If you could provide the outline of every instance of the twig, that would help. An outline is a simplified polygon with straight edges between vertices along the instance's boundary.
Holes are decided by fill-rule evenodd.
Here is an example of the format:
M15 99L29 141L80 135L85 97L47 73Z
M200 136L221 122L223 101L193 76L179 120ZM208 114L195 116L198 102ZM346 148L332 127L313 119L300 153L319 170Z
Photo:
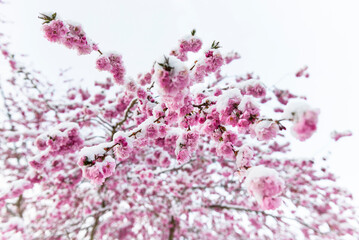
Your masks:
M171 226L169 230L169 236L168 240L173 240L174 238L174 234L176 226L176 224L175 220L173 216L171 216L170 226L171 224Z
M137 99L134 99L130 104L126 110L125 114L124 119L119 122L114 126L112 128L112 135L111 139L113 139L114 134L115 134L118 127L119 127L126 122L129 116L130 111L131 113L131 108L137 103Z
M167 172L173 171L177 171L184 167L184 166L193 162L194 160L195 159L191 159L191 160L177 167L173 168L166 169L159 172L155 173L157 175Z
M254 210L240 207L233 206L229 206L213 204L213 205L206 206L209 208L220 209L236 210L239 211L252 212L262 214L262 215L271 217L278 220L281 220L285 219L298 222L300 224L312 230L317 233L318 233L322 235L326 234L312 227L306 223L301 220L297 218L286 217L286 216L275 215L258 210Z

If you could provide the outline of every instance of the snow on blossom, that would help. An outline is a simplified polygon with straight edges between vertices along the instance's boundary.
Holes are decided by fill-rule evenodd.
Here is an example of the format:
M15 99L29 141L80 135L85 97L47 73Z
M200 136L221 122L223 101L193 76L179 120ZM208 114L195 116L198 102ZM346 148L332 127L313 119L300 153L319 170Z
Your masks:
M171 55L175 56L182 61L187 61L188 59L187 54L188 52L192 52L196 53L197 52L201 49L202 45L202 43L201 39L195 36L191 35L187 36L186 36L179 40L179 48L172 51L171 54Z
M107 71L111 73L113 77L115 83L120 84L118 85L123 85L125 82L124 75L125 77L125 70L121 55L116 53L109 53L107 54L103 54L97 59L96 64L96 68L101 71Z
M100 185L104 182L106 178L111 176L114 172L116 166L115 161L112 157L108 156L107 155L104 159L100 158L97 159L91 163L87 163L88 160L82 158L80 159L82 167L83 173L83 177L87 178L87 179L91 180L91 182L95 184Z
M69 30L66 26L62 20L55 20L47 24L46 23L43 27L43 30L45 34L45 37L51 42L57 42L62 40L69 31Z
M44 150L48 148L49 150L49 154L53 156L58 155L62 155L70 153L77 151L82 147L84 142L79 133L79 128L78 124L70 122L64 122L53 128L53 129L38 136L35 143L39 150Z
M55 127L51 130L44 133L40 135L36 138L35 143L36 147L40 150L40 153L31 158L29 162L30 166L36 169L42 169L47 159L51 157L59 156L68 154L73 153L81 149L84 143L84 141L80 135L79 128L78 124L70 122L63 122Z
M240 56L237 52L232 51L228 53L227 53L224 58L226 64L228 64L237 59L238 59L242 58Z
M244 145L239 148L236 158L236 165L238 169L242 168L243 167L247 167L251 166L251 162L250 162L253 158L254 157L254 153L251 147L247 145Z
M194 131L184 132L181 133L176 142L176 146L175 153L177 157L177 161L181 164L182 164L189 161L192 154L197 148L199 138L199 134L195 129Z
M272 121L264 120L262 120L255 124L252 136L257 138L257 140L262 141L268 141L274 138L275 138L279 131L279 127L277 123Z
M254 79L250 79L252 80L242 81L239 86L239 87L241 90L242 95L251 95L254 97L258 98L262 98L266 96L266 91L265 87L261 81Z
M130 138L124 135L120 135L122 134L119 132L114 136L114 142L116 145L114 148L114 152L116 157L120 160L124 160L124 159L128 158L133 150L133 140Z
M281 204L281 200L280 195L284 190L284 181L280 178L278 173L273 169L268 168L261 165L259 166L251 167L248 171L247 177L246 178L244 184L248 191L250 195L254 197L260 206L264 210L269 210L278 208Z
M210 49L205 52L205 56L198 60L193 70L192 78L193 78L195 82L203 82L204 78L205 77L212 73L215 73L224 64L224 60L222 56L222 55L218 49Z
M163 94L168 97L174 97L178 94L189 85L190 81L189 76L189 71L185 64L170 55L169 57L164 57L157 61L155 72L157 79L155 85L159 92Z
M59 19L55 19L43 25L43 30L47 39L52 42L56 42L62 44L68 48L77 50L78 54L81 55L89 54L93 51L98 51L97 45L92 43L90 39L87 38L85 33L82 28L80 24L72 24Z
M0 191L0 202L1 202L7 199L15 198L22 194L24 191L33 187L33 183L25 179L21 179L14 181L9 184L4 186Z
M293 136L302 141L306 140L312 136L316 130L318 121L319 109L314 109L309 106L304 100L291 100L288 104L284 110L283 114L283 118L288 119L292 119L293 121L292 132Z
M336 131L331 132L330 136L332 136L330 137L336 141L338 141L340 138L345 137L352 136L352 132L349 130L347 130L345 131L340 132Z
M235 156L232 143L230 142L225 142L221 141L217 146L216 150L217 156L222 156L226 158L233 159Z

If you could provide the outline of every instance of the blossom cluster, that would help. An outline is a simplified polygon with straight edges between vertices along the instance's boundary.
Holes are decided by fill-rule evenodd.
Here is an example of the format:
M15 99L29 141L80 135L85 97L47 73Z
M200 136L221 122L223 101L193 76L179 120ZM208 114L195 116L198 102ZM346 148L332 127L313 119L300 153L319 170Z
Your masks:
M248 175L245 181L245 184L249 192L258 202L262 209L267 210L275 209L279 207L281 203L281 200L279 196L284 190L284 184L283 179L279 178L278 174L275 170L267 168L263 166L258 166L250 168Z
M56 19L56 15L53 15L52 21L45 21L43 28L44 33L46 38L51 42L56 42L62 44L68 48L77 50L79 55L84 55L89 54L93 51L98 51L98 46L90 41L91 40L87 38L85 33L80 24L76 24L66 23L64 20ZM45 17L52 19L48 16L44 15L44 19Z
M305 141L311 137L317 129L318 117L319 113L319 109L314 109L309 106L306 102L297 100L298 101L291 101L286 107L283 114L283 118L293 119L292 133L295 137L301 141Z
M36 147L42 152L33 158L29 163L32 167L39 170L43 168L47 160L53 157L58 156L62 156L68 154L73 153L79 150L83 147L84 141L80 135L79 126L75 123L63 122L51 130L40 135L36 138L35 143Z
M99 185L103 184L103 183L107 177L109 177L114 173L115 169L115 160L109 156L103 157L99 157L93 160L90 159L86 156L82 156L78 162L78 164L83 170L83 177L84 177L91 180L94 184L99 184Z
M115 82L118 84L124 84L124 81L125 69L123 65L122 56L118 54L112 53L108 55L109 56L103 55L101 56L97 59L96 64L97 69L101 71L107 71L111 73Z
M191 35L189 36L187 36L180 40L179 48L174 50L170 53L171 55L175 56L182 61L186 61L188 60L187 53L190 52L196 53L197 52L201 49L202 45L202 40L195 36L195 30L193 30Z

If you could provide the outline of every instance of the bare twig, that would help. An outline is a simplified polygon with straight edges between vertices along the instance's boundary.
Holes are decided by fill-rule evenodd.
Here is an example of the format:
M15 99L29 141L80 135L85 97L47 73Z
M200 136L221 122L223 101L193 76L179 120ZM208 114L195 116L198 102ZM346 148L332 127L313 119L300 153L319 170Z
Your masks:
M176 226L176 224L175 220L173 216L171 216L170 226L171 226L169 230L169 236L168 240L173 240L174 238L174 234Z
M301 220L297 218L293 218L284 216L271 214L264 211L256 210L249 209L235 206L230 206L213 204L213 205L206 206L209 208L218 209L236 210L239 211L251 212L264 215L264 216L268 216L278 220L281 220L285 219L298 222L299 224L312 230L317 233L321 234L322 235L326 234L313 227Z
M184 167L184 166L189 164L193 162L194 160L195 159L191 159L191 160L177 167L167 169L157 172L156 175L160 175L160 174L168 172L177 171Z
M129 116L129 113L131 113L131 108L137 103L137 99L133 99L132 101L126 110L125 114L124 119L119 122L114 126L112 128L112 135L111 139L113 139L113 137L116 132L118 127L122 126L127 120Z

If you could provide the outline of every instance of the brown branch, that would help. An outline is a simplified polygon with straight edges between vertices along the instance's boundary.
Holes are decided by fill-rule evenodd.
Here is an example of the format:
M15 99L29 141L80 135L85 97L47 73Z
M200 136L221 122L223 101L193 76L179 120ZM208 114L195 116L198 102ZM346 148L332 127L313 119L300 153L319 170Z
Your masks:
M95 221L92 228L90 235L90 240L94 240L95 235L97 230L97 228L99 224L99 218L101 217L103 213L101 212L99 212L99 213L95 215ZM105 208L106 204L105 205L105 201L102 201L102 205L101 203L102 208Z
M112 128L112 125L104 119L99 116L96 116L98 119L109 127Z
M5 108L6 109L6 113L11 127L10 131L14 132L15 130L14 121L11 114L9 105L7 104L5 94L2 87L1 82L0 83L0 93L3 99ZM13 144L14 150L18 164L20 161L20 157L18 153L17 154L18 149L15 142Z
M17 211L20 217L23 218L23 209L21 207L22 202L23 198L23 197L22 193L18 198L18 199L15 205L16 205L17 209Z
M114 126L113 126L111 139L113 139L114 134L115 134L118 127L119 127L126 122L129 116L129 113L131 113L131 108L137 103L137 99L134 99L130 104L127 109L125 113L124 119L119 122Z
M173 216L171 216L170 226L171 226L169 230L169 236L168 240L173 240L174 238L174 234L176 226L176 222Z
M143 130L141 129L138 130L130 134L129 137L136 136L136 134L141 132Z
M24 74L24 79L30 81L30 82L32 86L39 94L43 94L34 82L34 79L29 77L31 74L30 72L26 72L24 71L24 67L22 67L18 72L19 74L22 73ZM49 100L44 98L43 99L47 107L55 112L55 117L58 118L58 113L57 109L49 104Z
M4 92L0 81L0 93L2 97L4 103L4 107L5 107L7 113L6 113L9 120L10 125L11 127L11 131L15 131L15 126L14 128L12 117L10 112L10 108L6 101L5 93Z
M91 231L90 236L90 240L94 240L95 235L96 233L97 227L99 223L99 219L100 215L96 215L94 224Z
M195 160L193 159L177 167L166 169L161 171L155 174L158 175L166 172L177 171L184 167L184 166L193 162Z
M147 88L147 91L150 91L154 86L154 82L155 84L154 80L149 88Z
M112 129L106 125L101 121L97 118L92 118L88 120L93 121L94 121L101 125L104 129L110 132L112 132Z
M192 104L192 106L200 109L201 111L203 108L204 107L208 108L211 104L212 104L214 103L208 100L206 101L205 102L198 105L194 104Z

